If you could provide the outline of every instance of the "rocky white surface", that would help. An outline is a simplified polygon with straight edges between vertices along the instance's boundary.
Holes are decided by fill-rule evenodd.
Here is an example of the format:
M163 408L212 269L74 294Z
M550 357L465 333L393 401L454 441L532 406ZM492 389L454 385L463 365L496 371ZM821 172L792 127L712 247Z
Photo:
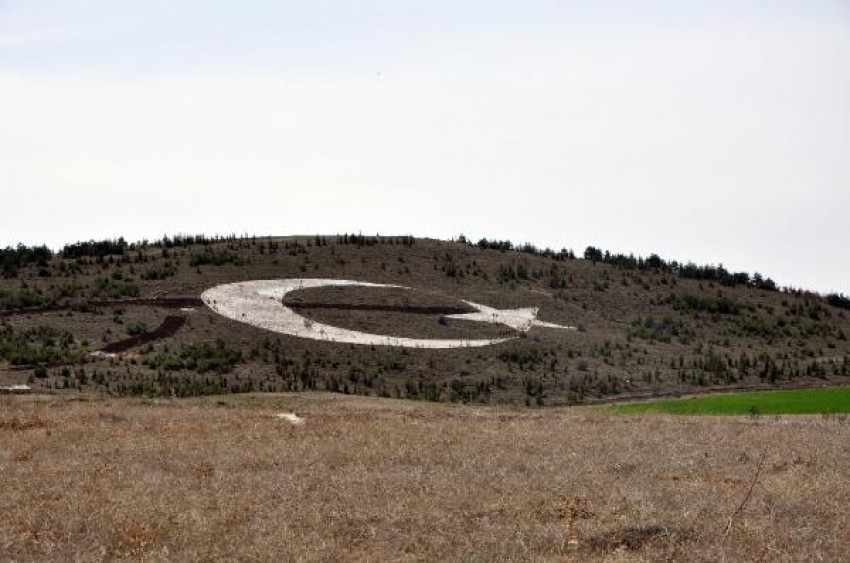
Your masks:
M0 387L0 394L23 394L31 392L32 390L31 386L20 384L9 385L11 386Z
M259 280L227 284L214 287L201 294L203 302L217 313L229 318L278 333L312 339L343 343L418 348L441 349L485 346L507 341L513 338L481 339L422 339L373 334L336 327L307 319L283 304L283 297L289 292L302 289L331 286L347 286L403 288L403 286L334 279L284 279L280 280ZM502 324L523 332L534 326L545 326L560 328L570 328L536 321L537 309L499 310L470 302L465 302L478 311L474 313L448 316L452 318Z
M534 326L550 328L567 329L574 330L574 327L560 325L537 320L538 308L525 308L501 310L467 301L463 301L477 310L477 312L464 314L448 315L446 318L502 324L521 332L526 332Z
M300 417L294 413L279 413L275 416L278 418L289 422L294 425L299 425L304 423L304 418Z

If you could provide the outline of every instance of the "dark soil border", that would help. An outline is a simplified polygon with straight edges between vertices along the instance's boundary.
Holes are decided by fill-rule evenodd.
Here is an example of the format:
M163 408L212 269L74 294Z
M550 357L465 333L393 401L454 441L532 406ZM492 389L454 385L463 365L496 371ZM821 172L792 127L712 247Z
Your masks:
M53 304L40 307L0 310L0 317L17 316L74 310L83 312L101 307L144 306L149 306L173 309L204 306L204 302L200 298L184 297L177 297L173 298L140 298L113 300L92 300L78 303L62 305L58 304Z
M448 315L463 314L475 312L475 308L469 307L433 306L414 306L394 305L330 303L307 302L301 303L290 303L284 302L284 305L292 309L325 309L349 311L368 311L391 312L425 315Z
M157 328L152 331L137 335L127 339L111 343L100 349L99 351L108 354L117 354L125 352L130 349L136 347L152 342L173 336L186 324L187 320L186 316L175 315L171 315L166 317L162 323Z

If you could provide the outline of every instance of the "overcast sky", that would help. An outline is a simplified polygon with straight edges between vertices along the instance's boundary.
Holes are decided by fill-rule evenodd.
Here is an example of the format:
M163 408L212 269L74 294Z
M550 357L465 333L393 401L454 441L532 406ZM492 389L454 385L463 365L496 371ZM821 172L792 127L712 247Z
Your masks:
M0 247L19 242L51 244L101 237L152 238L175 233L301 234L351 232L499 238L582 251L588 243L610 250L709 263L770 275L781 284L850 294L850 3L844 0L656 1L483 0L261 1L223 2L192 0L0 0Z

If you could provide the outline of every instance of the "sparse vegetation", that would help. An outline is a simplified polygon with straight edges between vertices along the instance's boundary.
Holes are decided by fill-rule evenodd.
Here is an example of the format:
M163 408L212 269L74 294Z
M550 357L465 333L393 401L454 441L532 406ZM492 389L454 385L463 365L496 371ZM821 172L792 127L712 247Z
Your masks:
M100 298L117 299L128 297L137 297L140 293L140 289L138 285L129 280L125 280L118 278L96 278L90 293L92 297Z
M76 387L125 395L202 394L217 392L327 390L339 393L444 401L556 405L668 391L696 391L723 386L841 384L850 376L850 318L842 307L842 295L827 296L786 288L771 292L763 276L728 272L720 266L701 267L665 260L654 254L645 259L590 247L579 260L571 250L539 249L533 245L483 239L474 244L462 236L454 242L345 233L337 236L267 237L181 235L134 243L122 239L71 244L57 254L26 247L14 249L15 278L0 279L0 310L17 335L45 324L67 331L86 348L129 356L87 358L86 370L98 376L63 378L60 366L20 374L0 366L0 380L33 379L33 386L53 390ZM335 294L293 293L291 303L312 321L380 334L433 338L504 338L518 335L506 326L455 320L450 315L469 311L463 299L502 308L539 307L541 320L580 327L575 333L536 329L512 342L486 349L443 351L371 349L278 337L220 317L194 302L209 285L243 279L268 279L280 277L339 277L414 287L416 291L345 291ZM181 351L218 341L231 353L223 363L217 352L194 363Z
M81 363L85 359L86 351L68 330L60 330L46 326L40 326L22 331L13 329L10 325L0 325L0 363L7 362L14 366L29 365L33 366L62 363L71 364Z
M146 359L147 365L153 369L163 369L167 371L192 370L202 374L211 371L219 373L228 373L241 359L241 353L229 347L222 340L218 340L214 343L205 342L189 345L185 345L178 354L162 353Z
M23 267L34 264L41 270L46 267L53 254L47 247L43 246L31 247L20 244L15 247L0 248L0 274L5 278L13 278L17 277L19 270Z
M42 293L26 287L14 290L0 290L0 310L11 310L38 307L44 304L46 300Z
M683 321L674 319L670 317L666 317L659 319L651 317L639 317L633 321L629 332L629 336L646 340L665 343L669 343L675 338L681 343L686 344L693 340L694 336L694 331L687 326Z
M724 297L703 297L689 294L681 296L676 308L684 312L706 312L710 314L736 315L740 312L741 306L740 304Z
M827 303L834 307L841 308L841 309L850 310L850 297L840 294L832 293L827 295L826 299Z
M157 401L90 397L15 398L6 402L0 419L0 446L4 475L4 516L0 521L4 557L15 560L167 559L172 560L417 560L746 561L763 559L768 545L771 559L841 561L848 551L850 523L846 502L850 450L842 446L850 437L850 424L824 417L663 419L576 409L527 410L459 407L322 394L302 395L255 395ZM275 415L295 411L305 422L295 426Z
M63 246L61 253L64 258L72 259L86 257L93 257L101 259L108 256L120 256L124 254L128 247L128 243L122 238L115 240L108 240L80 242Z
M205 253L193 254L191 257L189 264L192 267L196 267L204 265L208 265L221 266L227 264L232 264L236 266L240 266L245 264L245 260L237 254L225 252L216 253L214 252L203 252Z

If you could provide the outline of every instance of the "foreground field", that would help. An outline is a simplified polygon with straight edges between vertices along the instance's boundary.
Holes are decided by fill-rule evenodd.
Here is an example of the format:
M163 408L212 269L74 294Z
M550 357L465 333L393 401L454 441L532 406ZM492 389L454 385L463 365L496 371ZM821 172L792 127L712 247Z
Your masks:
M850 412L850 386L836 388L817 388L794 390L760 391L720 394L679 399L648 401L617 405L611 408L617 413L659 413L701 415L821 414L828 415Z
M850 423L819 417L704 418L611 415L587 409L532 410L450 406L320 394L266 395L178 400L109 399L83 395L0 397L0 558L22 560L166 559L313 560L723 560L841 560L850 549L850 447ZM282 412L297 412L305 421L296 425L275 416Z

